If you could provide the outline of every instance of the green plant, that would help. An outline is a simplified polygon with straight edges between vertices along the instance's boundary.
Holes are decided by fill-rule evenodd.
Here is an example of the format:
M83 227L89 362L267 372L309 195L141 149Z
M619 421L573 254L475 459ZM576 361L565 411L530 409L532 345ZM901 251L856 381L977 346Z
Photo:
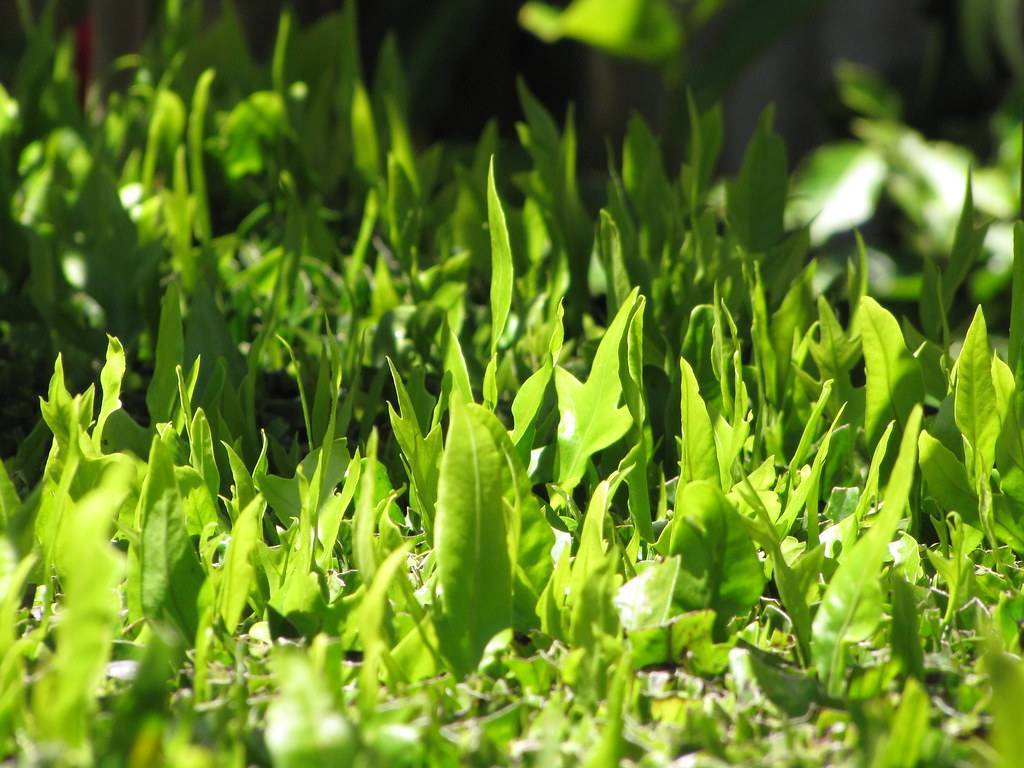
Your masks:
M519 148L502 144L491 125L474 148L412 145L397 49L383 48L371 79L361 69L352 4L304 30L284 14L269 70L247 58L232 8L183 54L139 59L131 88L110 97L101 121L67 104L66 47L41 23L22 63L22 84L0 98L0 187L10 191L2 306L23 308L0 319L4 391L12 393L0 477L0 752L34 764L403 764L658 765L685 754L698 764L1012 765L1015 701L1020 689L1021 552L1024 548L1024 371L1024 224L1015 224L1007 311L978 309L962 323L945 300L973 276L980 241L968 193L949 261L918 278L943 300L904 317L869 296L869 252L861 241L844 262L822 234L861 223L863 211L823 226L809 202L807 172L790 179L785 149L765 112L735 179L715 181L722 116L691 105L688 158L678 174L667 172L657 138L635 118L609 171L602 209L588 210L579 193L572 113L560 124L523 88ZM55 356L38 423L9 368L29 371ZM924 237L938 236L927 220L911 220Z

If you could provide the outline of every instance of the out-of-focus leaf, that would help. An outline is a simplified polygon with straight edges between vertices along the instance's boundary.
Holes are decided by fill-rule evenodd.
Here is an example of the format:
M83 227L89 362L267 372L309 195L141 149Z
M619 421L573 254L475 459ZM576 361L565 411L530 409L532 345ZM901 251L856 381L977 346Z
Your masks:
M160 321L156 350L156 364L146 395L146 401L151 423L170 421L178 394L177 387L176 367L184 364L184 335L182 323L179 294L175 285L171 283L168 287L161 304Z
M679 583L680 557L670 557L663 561L650 565L620 588L615 598L615 606L618 611L623 628L628 631L667 624L672 617L684 611L676 597L676 591Z
M51 663L33 689L33 709L40 728L40 737L64 743L72 755L87 756L89 752L86 740L93 727L92 721L98 690L116 636L120 602L115 589L122 577L123 557L110 545L110 529L114 512L130 490L129 476L113 469L87 494L80 499L61 522L57 541L59 570L64 591L62 619L57 629L57 649Z
M275 677L281 688L281 693L268 707L265 739L274 765L289 768L318 764L351 765L355 759L358 749L357 737L348 721L336 710L322 678L313 668L308 659L291 649L281 649L274 657Z
M811 156L794 180L786 215L798 226L809 226L812 245L821 244L833 235L849 230L867 221L874 213L887 173L886 163L878 151L865 144L853 142L840 142L818 148Z
M783 141L772 129L773 110L769 107L762 114L756 130L747 147L739 174L728 186L728 207L731 224L741 244L750 252L762 252L779 242L783 234L783 219L788 187L786 150Z
M547 4L530 0L522 6L519 17L520 23L527 29L545 41L552 42L563 37L573 38L620 56L662 62L675 54L681 43L682 33L680 24L673 14L670 4L661 0L575 0L564 10Z
M993 745L997 752L1000 765L1008 768L1015 764L1024 747L1024 731L1020 728L1016 713L1016 703L1024 693L1024 672L1019 659L992 648L985 658L985 664L993 694L993 708L994 720L992 734Z

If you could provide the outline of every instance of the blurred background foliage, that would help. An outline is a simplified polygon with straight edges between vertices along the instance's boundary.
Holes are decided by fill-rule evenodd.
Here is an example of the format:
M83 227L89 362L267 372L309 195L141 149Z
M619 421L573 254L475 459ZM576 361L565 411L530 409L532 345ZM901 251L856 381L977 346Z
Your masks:
M357 229L358 187L336 184L360 158L339 157L334 136L307 130L302 148L277 140L286 132L281 93L295 99L321 92L326 62L352 57L375 92L396 93L426 179L436 174L442 139L447 162L477 163L473 146L489 146L488 125L510 146L509 167L528 167L523 151L514 147L521 107L520 79L559 122L571 114L577 135L581 205L595 211L633 114L642 115L658 137L669 173L679 168L687 147L690 104L708 116L721 103L719 173L736 174L765 106L775 104L773 127L785 143L784 164L793 177L786 204L787 227L809 226L810 242L821 262L818 280L830 281L854 251L857 227L868 245L872 292L921 319L926 332L938 335L929 275L947 274L955 252L956 282L945 301L951 329L966 323L975 304L996 302L1010 284L1011 220L1021 208L1022 0L821 0L577 0L560 4L507 0L376 0L359 4L358 40L345 40L339 0L294 0L291 69L275 78L274 58L282 3L259 0L16 0L0 4L0 83L22 106L16 115L0 91L0 163L0 179L19 179L17 223L8 209L0 217L0 390L25 394L10 400L32 410L59 350L72 379L89 380L105 345L104 329L130 341L154 329L158 314L156 197L173 209L173 190L154 187L154 168L175 168L173 146L186 132L184 105L207 67L217 70L211 103L237 105L217 118L217 171L208 179L212 232L247 231L269 212L260 200L280 199L275 168L309 167L321 176L293 182L324 194L348 231ZM138 291L98 279L83 282L74 265L99 262L126 251L133 253ZM110 179L88 162L93 151L124 164L123 179ZM86 238L67 243L35 236L52 226L54 232L86 232ZM118 147L149 146L145 157L117 157ZM717 185L708 200L724 210L725 185ZM997 305L989 318L995 329L1005 325ZM42 282L40 264L53 264L53 277ZM56 189L85 191L55 200ZM379 118L390 106L372 104Z
M574 0L555 4L520 0L438 0L428 3L376 0L361 7L359 36L363 57L370 62L391 34L396 38L408 75L411 111L420 141L474 139L492 116L510 136L520 113L514 85L521 74L541 101L558 115L569 101L575 102L582 147L592 168L604 171L603 141L621 137L631 111L640 112L678 152L685 123L685 90L692 90L701 108L722 101L726 112L725 169L734 170L764 105L777 103L777 127L795 158L828 139L849 133L850 104L843 102L834 73L846 60L869 68L897 92L906 123L928 136L949 138L983 151L990 141L984 122L1005 100L1024 72L1021 0L794 0L769 4L756 0ZM177 25L181 41L207 39L228 5L244 27L246 54L262 61L270 57L281 8L290 6L303 27L340 8L338 0L234 0L138 0L11 0L0 9L0 82L10 82L24 42L23 20L54 4L58 27L70 30L88 16L94 28L93 75L106 84L119 56L139 50L156 26Z

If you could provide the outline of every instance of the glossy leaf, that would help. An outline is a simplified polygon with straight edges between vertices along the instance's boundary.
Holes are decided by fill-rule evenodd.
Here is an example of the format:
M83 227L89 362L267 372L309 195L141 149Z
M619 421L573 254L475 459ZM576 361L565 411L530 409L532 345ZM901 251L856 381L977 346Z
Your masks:
M984 316L979 306L969 329L956 365L955 408L955 421L967 444L972 460L970 464L973 478L979 478L987 474L994 462L995 443L999 432L999 422L997 412L994 407L996 395L992 379L992 353L989 347Z
M923 400L924 392L919 365L906 347L898 323L890 313L868 296L861 301L859 319L867 380L864 429L868 444L873 446L889 421L895 420L898 430L905 429L912 407Z

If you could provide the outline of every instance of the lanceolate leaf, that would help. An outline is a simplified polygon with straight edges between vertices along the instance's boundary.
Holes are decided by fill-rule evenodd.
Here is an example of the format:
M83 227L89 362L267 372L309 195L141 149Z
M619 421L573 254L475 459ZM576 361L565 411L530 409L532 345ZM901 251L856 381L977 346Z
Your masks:
M184 337L178 291L173 283L168 286L161 305L159 332L157 339L155 369L146 394L146 403L152 423L168 421L171 417L174 405L178 395L176 367L184 363Z
M680 358L682 397L682 437L680 467L680 479L683 484L696 480L708 480L718 484L719 480L719 466L711 421L705 404L700 395L698 384L692 369L687 361Z
M992 378L992 353L989 347L984 314L979 306L969 329L956 365L955 410L955 420L968 445L972 475L976 481L987 475L994 462L995 443L999 433L1000 426L996 406L996 394Z
M493 407L497 399L496 371L498 346L505 327L510 310L513 290L513 263L509 235L504 212L498 195L494 177L494 160L492 156L489 168L487 187L487 197L488 217L491 245L491 279L490 294L491 316L491 330L490 359L485 370L484 383L484 398L486 403Z
M476 668L486 645L495 634L512 625L512 573L502 501L505 460L483 420L493 416L477 406L454 402L451 412L451 420L440 469L435 537L441 612L438 623L441 651L458 676L463 676Z
M866 297L861 300L859 318L867 380L864 430L868 445L874 445L889 421L894 420L900 430L904 428L914 405L922 402L924 394L920 366L907 349L897 320L872 298Z
M378 557L375 542L377 523L377 487L378 463L377 459L378 441L377 434L374 430L370 436L360 472L353 524L352 558L362 580L367 584L372 580L378 564Z
M232 633L240 621L256 577L256 570L253 560L253 555L259 536L260 523L265 505L262 498L257 496L240 513L231 530L231 538L218 586L218 612L227 632Z
M511 305L513 286L513 262L508 230L505 216L495 183L493 156L489 168L487 194L488 219L491 243L491 284L490 297L492 318L491 335L491 355L495 354L500 339L505 327Z
M524 381L513 401L511 408L514 421L514 427L511 434L513 442L518 446L524 446L528 451L532 446L532 438L530 444L526 445L527 439L533 432L538 411L553 375L555 365L562 348L564 337L562 306L559 302L552 324L552 331L548 346L548 353L545 357L541 368Z
M379 683L378 678L381 664L388 658L392 644L389 640L389 634L386 622L388 615L388 593L393 581L402 577L401 571L408 558L408 545L398 548L385 559L371 581L361 607L359 620L361 635L365 650L363 666L361 670L362 694L361 704L367 712L371 711L377 699Z

